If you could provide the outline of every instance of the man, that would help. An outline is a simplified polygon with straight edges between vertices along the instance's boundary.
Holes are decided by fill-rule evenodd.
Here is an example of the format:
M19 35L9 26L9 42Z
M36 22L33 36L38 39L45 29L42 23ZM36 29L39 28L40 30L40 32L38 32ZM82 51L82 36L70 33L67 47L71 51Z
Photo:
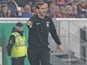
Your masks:
M10 56L11 56L12 65L24 65L24 59L26 56L27 52L27 48L25 42L26 42L25 37L23 33L23 29L22 25L23 27L22 23L18 22L16 25L15 29L14 27L13 29L9 40L7 48L8 54Z
M19 7L23 7L27 4L29 4L29 1L31 0L15 0Z
M1 6L0 17L9 17L10 15L8 7L6 4L2 4Z
M50 32L55 41L58 45L57 47L59 51L59 53L62 49L61 42L59 41L57 33L53 23L52 19L47 16L47 11L48 7L47 4L40 2L38 4L37 2L36 9L36 15L35 15L32 17L30 19L27 23L27 25L29 29L29 39L28 44L29 42L28 53L28 58L30 62L31 65L41 65L39 64L44 65L50 65L50 52L49 54L50 49L48 47L49 43L48 42L48 36L49 32Z
M32 16L31 7L29 4L26 4L24 7L24 12L21 13L23 14L19 17L26 17L30 18Z
M10 16L13 17L17 17L18 16L17 5L15 1L16 0L7 0L7 4L10 10Z

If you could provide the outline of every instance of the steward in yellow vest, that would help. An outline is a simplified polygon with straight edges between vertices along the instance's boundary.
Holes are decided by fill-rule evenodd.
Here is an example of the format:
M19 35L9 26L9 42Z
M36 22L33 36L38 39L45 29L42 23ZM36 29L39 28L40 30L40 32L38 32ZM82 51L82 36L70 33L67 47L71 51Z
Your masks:
M19 22L17 23L15 28L13 28L13 30L9 39L9 41L7 47L7 51L9 56L11 56L12 64L13 65L24 65L24 58L25 58L27 54L27 50L26 41L25 37L23 33L23 26L22 28L23 24Z

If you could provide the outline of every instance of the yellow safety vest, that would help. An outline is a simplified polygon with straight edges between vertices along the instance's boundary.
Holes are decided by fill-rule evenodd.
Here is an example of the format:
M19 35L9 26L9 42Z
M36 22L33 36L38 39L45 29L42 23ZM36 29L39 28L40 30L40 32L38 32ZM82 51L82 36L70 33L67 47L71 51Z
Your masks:
M11 57L22 57L27 55L27 48L26 43L25 36L21 36L18 32L14 32L11 34L15 36L15 44L14 44L12 49L11 52Z

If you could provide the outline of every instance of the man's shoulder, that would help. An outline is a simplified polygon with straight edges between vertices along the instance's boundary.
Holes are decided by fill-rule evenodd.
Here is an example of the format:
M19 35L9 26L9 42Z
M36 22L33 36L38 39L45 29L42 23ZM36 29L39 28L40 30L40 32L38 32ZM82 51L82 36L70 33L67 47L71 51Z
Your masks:
M46 20L50 21L51 23L52 19L52 18L48 16L46 16Z
M52 18L47 15L46 18L50 19Z
M38 16L34 14L31 18L36 18Z
M37 15L32 15L34 16L31 16L30 20L36 20L37 19Z

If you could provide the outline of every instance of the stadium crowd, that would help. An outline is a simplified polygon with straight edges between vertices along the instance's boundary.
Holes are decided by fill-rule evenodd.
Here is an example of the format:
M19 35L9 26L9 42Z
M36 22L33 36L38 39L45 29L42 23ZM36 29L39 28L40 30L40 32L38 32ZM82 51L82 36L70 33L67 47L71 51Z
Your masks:
M28 17L29 18L35 14L35 8L34 7L36 2L45 2L48 6L48 15L53 18L87 18L87 0L0 0L0 17Z

